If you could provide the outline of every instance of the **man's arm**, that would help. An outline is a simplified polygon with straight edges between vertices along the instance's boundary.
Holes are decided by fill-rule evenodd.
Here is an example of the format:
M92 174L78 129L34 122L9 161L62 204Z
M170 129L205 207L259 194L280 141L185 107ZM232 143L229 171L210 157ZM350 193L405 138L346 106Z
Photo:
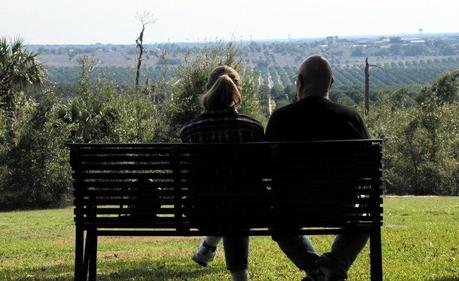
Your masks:
M279 139L279 132L280 126L279 128L278 114L275 113L277 112L274 112L269 119L268 122L265 133L264 140L267 141L275 141Z

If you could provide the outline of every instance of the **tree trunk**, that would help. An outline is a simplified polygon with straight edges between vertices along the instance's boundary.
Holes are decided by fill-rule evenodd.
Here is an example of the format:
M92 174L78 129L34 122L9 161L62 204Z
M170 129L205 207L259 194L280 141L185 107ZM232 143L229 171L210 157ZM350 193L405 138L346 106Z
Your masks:
M136 89L138 89L139 85L140 67L141 68L143 52L144 52L143 41L143 35L145 30L145 26L143 23L142 28L142 29L136 41L137 46L139 49L139 54L137 64L136 74L136 78L135 85Z
M16 118L16 110L14 100L12 95L12 91L10 89L6 89L2 94L3 98L6 117L7 141L7 145L11 147L14 143L16 135L15 134L14 126Z
M365 64L365 90L364 95L365 111L364 109L365 116L367 116L369 112L369 68L368 57L366 57Z

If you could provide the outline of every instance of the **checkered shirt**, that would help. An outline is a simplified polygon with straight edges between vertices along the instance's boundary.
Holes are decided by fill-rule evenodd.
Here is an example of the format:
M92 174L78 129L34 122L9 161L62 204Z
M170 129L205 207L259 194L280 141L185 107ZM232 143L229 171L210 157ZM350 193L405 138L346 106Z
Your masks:
M181 130L180 136L183 143L236 143L261 141L263 137L264 133L262 125L254 119L242 114L239 114L236 110L232 109L231 110L205 111L200 115L185 125Z

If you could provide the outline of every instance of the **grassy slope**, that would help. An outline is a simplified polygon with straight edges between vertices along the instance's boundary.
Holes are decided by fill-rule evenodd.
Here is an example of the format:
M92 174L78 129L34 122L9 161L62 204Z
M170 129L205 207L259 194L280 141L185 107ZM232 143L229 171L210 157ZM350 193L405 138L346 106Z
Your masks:
M446 281L459 280L459 197L387 197L385 201L385 224L383 230L383 251L385 280L423 280ZM0 213L0 280L73 280L73 232L72 209L65 209ZM199 243L199 238L136 238L102 238L99 249L98 280L231 280L225 269L223 254L221 250L215 260L208 268L200 269L191 262L190 257ZM304 275L296 269L280 251L275 243L269 237L251 238L250 264L251 280L300 280ZM368 249L366 248L351 271L349 280L369 280ZM332 237L311 237L317 249L322 252L329 247Z

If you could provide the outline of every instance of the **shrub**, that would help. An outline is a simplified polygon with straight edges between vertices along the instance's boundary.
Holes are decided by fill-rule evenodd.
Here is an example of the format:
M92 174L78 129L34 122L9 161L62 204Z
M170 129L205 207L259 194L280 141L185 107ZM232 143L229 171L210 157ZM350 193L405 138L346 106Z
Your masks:
M409 106L409 103L401 102L400 97L401 92L397 92L393 95L384 95L371 110L367 120L372 137L382 138L384 142L383 163L384 167L383 171L384 185L387 193L424 195L426 194L457 195L459 191L457 186L459 171L456 158L459 145L459 125L457 121L457 112L459 112L459 101L446 102L438 97L438 92L435 91L436 87L445 77L441 77L429 87L423 88L419 93L423 98L423 102L417 106ZM454 90L457 96L457 88L449 88ZM449 93L448 97L455 95Z
M18 143L7 151L3 151L2 157L5 163L0 172L0 209L43 207L55 206L63 202L69 193L70 183L70 170L68 158L68 153L65 143L70 133L69 126L59 118L60 105L56 100L51 92L46 92L39 103L32 103L29 98L28 108L21 107L21 112L30 111L30 113L21 120L22 133L18 134Z

